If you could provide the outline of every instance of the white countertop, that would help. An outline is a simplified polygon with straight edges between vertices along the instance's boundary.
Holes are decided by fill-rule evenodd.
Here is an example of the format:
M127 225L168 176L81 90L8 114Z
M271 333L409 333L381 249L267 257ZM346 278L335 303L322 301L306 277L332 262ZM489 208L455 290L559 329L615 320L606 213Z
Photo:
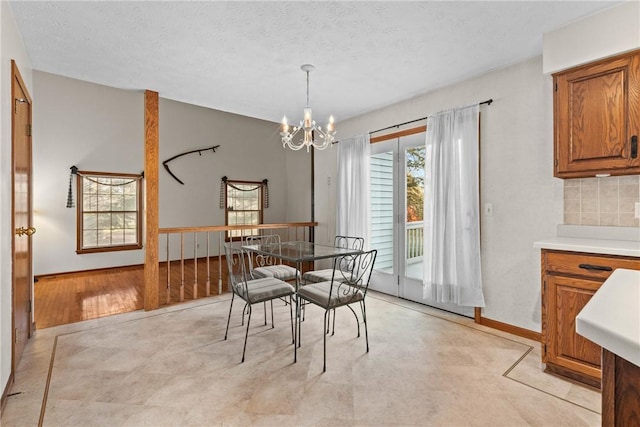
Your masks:
M576 317L576 332L588 339L640 367L640 271L623 269L617 269L608 278Z
M622 240L610 240L591 238L565 237L551 237L549 238L534 242L534 247L543 249L562 250L566 251L579 252L637 257L640 257L640 242L636 241Z
M581 226L561 224L557 226L557 236L547 238L534 242L534 247L544 249L561 250L566 251L613 255L640 257L640 227L617 227L595 226Z

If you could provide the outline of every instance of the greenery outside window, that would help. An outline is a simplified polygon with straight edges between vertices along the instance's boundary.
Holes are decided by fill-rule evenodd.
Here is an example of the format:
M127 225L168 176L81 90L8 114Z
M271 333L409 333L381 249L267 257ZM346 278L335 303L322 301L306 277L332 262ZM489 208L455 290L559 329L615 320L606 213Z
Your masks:
M235 181L227 180L225 187L225 201L226 199L225 213L226 225L257 225L263 223L263 182L239 181ZM227 233L227 238L260 234L258 229L243 230L229 230Z
M406 223L423 221L424 201L424 185L426 148L423 146L406 149L406 195L407 193L406 208L407 216Z
M78 202L77 213L77 253L85 253L142 249L142 222L141 218L142 196L141 185L142 175L136 174L122 174L114 173L77 171Z

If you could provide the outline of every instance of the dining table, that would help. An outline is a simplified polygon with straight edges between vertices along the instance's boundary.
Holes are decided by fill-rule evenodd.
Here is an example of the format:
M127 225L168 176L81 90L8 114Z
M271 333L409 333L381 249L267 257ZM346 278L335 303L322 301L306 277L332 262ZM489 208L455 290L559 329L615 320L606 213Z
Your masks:
M266 243L250 245L243 245L241 249L258 254L265 257L272 257L295 265L299 273L296 277L295 287L297 291L301 285L302 267L305 263L334 258L346 255L356 255L362 253L362 249L345 248L319 244L314 242L302 241L286 241L279 243ZM297 349L299 346L299 332L297 326L298 322L296 320L294 335L295 339L294 348L294 364L297 360ZM300 315L298 307L298 300L296 294L296 318Z

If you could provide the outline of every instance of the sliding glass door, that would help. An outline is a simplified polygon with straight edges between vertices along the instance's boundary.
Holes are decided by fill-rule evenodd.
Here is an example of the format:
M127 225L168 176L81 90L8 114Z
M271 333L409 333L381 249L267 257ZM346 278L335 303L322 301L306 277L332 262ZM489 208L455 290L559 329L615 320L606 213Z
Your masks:
M399 285L397 271L398 257L396 241L398 234L398 229L396 208L398 196L396 184L398 149L398 140L396 139L371 145L370 164L371 181L370 186L370 216L371 226L370 235L371 241L370 248L378 250L375 266L370 283L370 288L391 295L398 296Z
M424 204L424 192L425 132L419 132L372 144L370 159L371 173L370 198L371 220L371 248L379 250L376 265L370 284L371 289L467 316L473 317L473 308L427 301L423 297L423 266L424 232L423 214Z
M407 287L421 288L422 278L423 227L424 161L424 132L377 143L371 145L371 171L371 246L379 251L376 261L376 267L371 283L371 288L389 294L403 297Z

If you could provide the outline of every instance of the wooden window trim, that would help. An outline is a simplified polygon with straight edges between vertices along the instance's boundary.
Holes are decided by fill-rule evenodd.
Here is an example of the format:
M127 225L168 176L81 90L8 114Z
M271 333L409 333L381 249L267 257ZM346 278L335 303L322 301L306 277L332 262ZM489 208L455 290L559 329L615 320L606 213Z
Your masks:
M143 199L143 187L141 183L143 175L139 174L87 171L78 171L76 185L77 193L76 226L76 253L80 254L110 252L142 249L142 221ZM125 178L137 179L137 208L136 212L137 220L136 228L137 238L137 243L133 244L129 244L88 248L82 248L83 240L82 238L84 229L83 224L83 188L82 179L83 175L120 178Z
M379 136L370 138L370 144L382 142L389 140L420 133L426 132L426 125L412 128L398 131L392 133L386 134Z

